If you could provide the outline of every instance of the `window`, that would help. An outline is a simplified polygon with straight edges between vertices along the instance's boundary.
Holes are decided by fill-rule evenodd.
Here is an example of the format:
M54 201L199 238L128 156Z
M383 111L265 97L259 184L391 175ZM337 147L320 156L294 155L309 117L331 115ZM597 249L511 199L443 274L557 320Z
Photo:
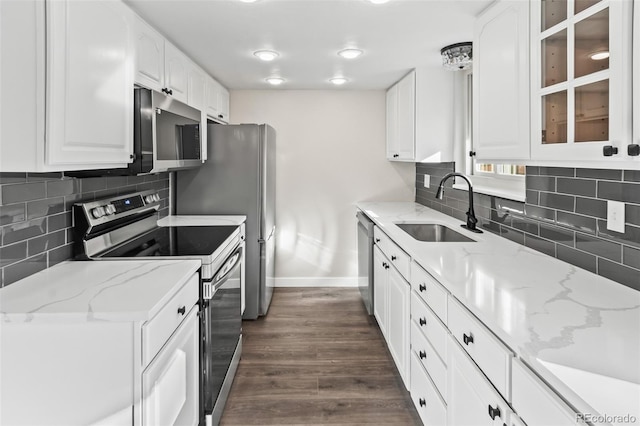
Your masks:
M458 160L461 166L459 171L471 177L475 192L498 196L519 201L525 201L525 166L520 164L496 164L477 161L473 155L473 139L472 124L473 120L472 97L472 75L469 71L463 78L462 100L464 104L463 134L464 149L459 150ZM458 189L466 189L466 184L458 182L453 186Z

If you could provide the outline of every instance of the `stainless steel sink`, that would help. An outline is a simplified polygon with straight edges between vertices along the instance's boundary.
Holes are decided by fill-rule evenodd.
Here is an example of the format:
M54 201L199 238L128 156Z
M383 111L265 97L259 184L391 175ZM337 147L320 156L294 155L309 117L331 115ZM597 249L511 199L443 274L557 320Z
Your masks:
M416 240L428 242L474 242L476 241L441 224L422 223L401 223L396 225Z

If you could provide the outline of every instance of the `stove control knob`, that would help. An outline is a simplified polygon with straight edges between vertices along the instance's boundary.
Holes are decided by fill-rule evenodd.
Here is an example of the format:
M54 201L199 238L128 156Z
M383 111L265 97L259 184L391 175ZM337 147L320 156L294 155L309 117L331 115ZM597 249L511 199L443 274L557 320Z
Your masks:
M150 204L150 203L154 202L154 199L152 194L148 194L150 195L146 195L144 198L146 204Z
M154 201L158 202L160 201L160 197L158 193L157 193L153 195Z
M109 204L103 207L105 207L105 212L107 215L111 215L115 213L116 211L115 205Z
M105 211L104 207L100 206L101 207L97 207L92 210L92 215L97 219L105 215Z

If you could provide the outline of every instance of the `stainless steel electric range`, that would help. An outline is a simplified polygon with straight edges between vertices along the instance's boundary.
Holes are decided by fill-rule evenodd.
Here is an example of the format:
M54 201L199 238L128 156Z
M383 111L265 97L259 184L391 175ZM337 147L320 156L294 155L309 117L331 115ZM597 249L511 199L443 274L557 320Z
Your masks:
M160 205L160 198L155 191L145 191L73 205L74 220L75 258L79 260L93 260L157 258L162 259L180 257L202 260L199 308L201 341L200 360L201 367L200 388L200 425L218 424L239 360L242 346L241 329L241 308L245 237L244 224L229 226L158 226L157 212Z

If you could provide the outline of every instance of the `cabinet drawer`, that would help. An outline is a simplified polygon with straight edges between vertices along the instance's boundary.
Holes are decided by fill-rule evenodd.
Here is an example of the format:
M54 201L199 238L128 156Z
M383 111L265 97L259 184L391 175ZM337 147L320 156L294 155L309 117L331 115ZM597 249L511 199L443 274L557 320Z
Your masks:
M447 323L447 297L448 293L443 286L421 267L415 262L411 262L411 284L412 288L427 304L446 326Z
M443 399L445 399L446 393L447 373L445 364L437 354L433 347L424 336L415 323L411 324L411 345L412 351L429 375Z
M378 227L374 227L374 242L408 282L410 275L410 257L385 234Z
M198 298L198 288L199 278L198 274L194 274L170 301L153 318L143 325L142 330L142 348L143 366L146 366L154 357L184 319L186 315L197 302Z
M447 419L446 406L444 402L440 397L417 357L413 354L411 357L411 397L416 408L424 425L443 425L447 424Z
M441 358L445 361L447 354L447 339L448 333L446 327L439 321L437 317L413 291L411 297L411 311L412 323L416 325L416 328L423 333Z
M519 415L529 426L556 425L560 426L565 425L572 425L576 424L576 413L572 410L546 385L532 372L523 364L514 358L512 370L512 399L513 407Z
M469 354L506 400L510 402L510 370L512 355L511 351L503 344L477 319L464 307L453 298L449 296L448 315L448 325L452 334L465 350Z

